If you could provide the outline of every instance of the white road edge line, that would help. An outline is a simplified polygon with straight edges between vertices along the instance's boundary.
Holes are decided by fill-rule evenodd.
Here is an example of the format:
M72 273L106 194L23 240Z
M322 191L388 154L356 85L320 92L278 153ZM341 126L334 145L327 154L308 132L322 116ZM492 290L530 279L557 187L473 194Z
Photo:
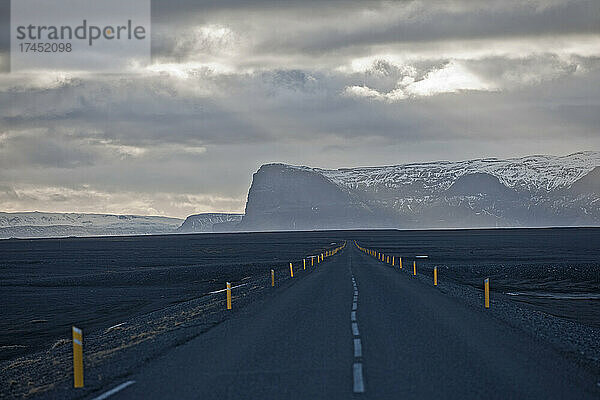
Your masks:
M358 325L356 322L353 322L352 325L352 331L354 336L359 336L359 332Z
M359 338L355 338L354 341L354 357L362 357L362 350L361 339Z
M207 294L214 294L226 291L227 289L227 288L219 290L210 292ZM244 283L236 286L231 287L230 289L233 289L247 285L248 285L248 283Z
M106 329L106 332L108 332L114 329L115 328L119 327L125 324L125 322L123 322L118 324L117 324L110 327Z
M356 311L352 311L351 314L351 321L355 322L356 320Z
M365 390L364 387L362 368L362 363L354 363L353 366L353 379L354 383L353 388L354 393L364 393Z
M110 390L99 396L91 400L103 400L133 384L136 382L134 381L127 381Z
M355 302L353 302L352 309L354 311L358 310L357 309L357 303Z

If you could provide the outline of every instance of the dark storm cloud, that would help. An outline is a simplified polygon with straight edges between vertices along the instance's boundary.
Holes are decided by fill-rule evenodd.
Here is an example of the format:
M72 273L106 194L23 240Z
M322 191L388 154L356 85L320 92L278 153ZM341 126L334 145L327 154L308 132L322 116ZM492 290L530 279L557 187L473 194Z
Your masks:
M0 0L0 53L5 53L9 51L10 47L10 0Z
M409 1L401 2L356 2L342 6L340 1L324 2L245 2L240 10L227 1L223 5L210 3L207 8L194 2L179 1L176 7L168 8L162 4L156 6L155 20L159 26L156 32L161 32L160 25L180 21L179 29L171 29L172 37L167 32L157 33L154 50L157 55L174 55L169 52L176 48L181 52L183 48L164 45L186 39L177 36L189 25L196 25L212 21L244 27L240 34L253 37L255 51L267 53L275 52L294 53L325 53L346 48L358 48L393 43L409 43L496 38L509 38L548 35L600 33L600 3L593 0L557 2L519 2L515 1L493 2L450 1L444 2Z
M262 50L292 52L299 51L321 53L343 48L386 44L387 43L409 43L435 41L448 41L460 39L481 39L497 37L505 38L553 34L598 33L600 29L598 24L599 2L588 2L570 6L555 7L539 12L524 6L502 11L480 10L475 17L467 12L453 13L424 10L404 18L389 19L382 15L382 21L373 20L373 24L366 23L361 26L341 29L337 26L324 26L314 30L309 26L304 26L294 35L286 35L266 40L257 47Z

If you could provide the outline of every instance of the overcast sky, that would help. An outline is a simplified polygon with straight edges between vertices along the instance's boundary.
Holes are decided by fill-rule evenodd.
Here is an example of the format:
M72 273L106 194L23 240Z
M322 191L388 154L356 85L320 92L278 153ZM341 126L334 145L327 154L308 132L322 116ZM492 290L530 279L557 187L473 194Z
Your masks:
M183 0L154 2L152 32L153 64L121 75L109 75L55 71L0 74L0 211L34 211L126 213L183 217L198 212L243 212L252 175L263 163L281 162L330 168L486 157L512 157L531 154L566 154L583 150L600 150L600 1L552 0L347 2L337 1L248 1L244 2ZM4 43L0 64L7 60Z

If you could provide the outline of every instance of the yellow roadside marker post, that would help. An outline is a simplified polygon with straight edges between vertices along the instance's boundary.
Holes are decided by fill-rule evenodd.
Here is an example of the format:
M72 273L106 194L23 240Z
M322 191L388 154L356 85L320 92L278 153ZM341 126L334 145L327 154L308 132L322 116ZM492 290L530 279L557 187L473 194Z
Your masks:
M73 350L73 357L74 379L74 388L80 388L84 386L83 367L83 351L82 346L83 339L82 330L74 326L72 328Z
M311 266L314 266L314 256L311 256Z
M416 261L413 261L413 274L415 277L417 273L416 272Z
M274 278L275 274L273 269L271 269L271 286L274 287Z
M395 264L395 256L392 256L392 261L391 265L394 266Z
M437 286L437 267L434 267L434 272L433 270L434 276L434 286Z
M303 259L303 268L305 271L306 267L306 259Z
M485 308L489 308L489 278L487 278L484 280L485 294Z
M402 259L403 258L399 257L399 269L402 269Z
M293 279L294 276L292 263L290 261L289 265L290 271L290 277L292 277Z
M226 284L227 303L227 310L231 310L232 308L231 288L231 284L232 283L228 282Z

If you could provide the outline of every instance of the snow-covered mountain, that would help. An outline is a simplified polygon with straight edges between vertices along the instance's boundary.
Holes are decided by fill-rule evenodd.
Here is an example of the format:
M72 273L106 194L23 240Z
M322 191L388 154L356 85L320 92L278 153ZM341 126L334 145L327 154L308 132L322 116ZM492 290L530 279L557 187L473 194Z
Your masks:
M132 235L182 233L219 232L235 230L236 225L241 221L242 214L210 213L191 215L184 220L175 218L152 216L98 214L29 212L21 213L8 213L0 212L0 238L9 238L14 237L21 238L83 236Z
M183 221L183 219L158 216L119 215L105 214L65 213L28 212L18 213L10 213L0 212L0 227L33 226L48 226L63 225L87 227L92 226L100 228L122 227L141 228L149 226L165 226L171 228L177 228Z
M254 176L248 197L246 212L241 224L241 229L296 229L372 227L421 228L444 227L600 225L600 152L587 151L564 156L537 155L503 160L492 158L453 162L445 161L405 164L393 166L350 168L331 170L281 164L263 165Z
M184 220L175 218L123 215L60 213L0 213L0 238L17 237L85 236L207 232L241 230L271 230L349 228L443 228L545 226L600 226L600 152L589 151L563 156L538 155L504 160L491 158L452 162L444 161L373 167L345 168L335 170L278 164L263 165L254 175L247 202L245 215L213 213L193 215Z
M545 192L567 187L588 173L595 167L600 165L600 152L587 151L564 156L537 155L503 160L495 158L478 159L454 162L446 161L406 164L391 166L354 168L331 170L303 167L296 168L311 170L322 174L338 185L350 188L360 188L382 186L390 188L398 188L419 183L426 189L433 193L437 191L448 189L460 176L476 173L484 173L497 177L503 185L518 191Z
M63 213L28 212L20 213L8 213L0 212L0 238L19 237L43 237L76 236L119 235L127 235L173 233L182 223L183 219L155 216L117 215L103 214Z
M219 231L219 232L235 230L236 225L242 220L242 214L210 213L202 213L204 214L199 214L188 216L182 225L176 230L180 233L191 233L212 232Z

